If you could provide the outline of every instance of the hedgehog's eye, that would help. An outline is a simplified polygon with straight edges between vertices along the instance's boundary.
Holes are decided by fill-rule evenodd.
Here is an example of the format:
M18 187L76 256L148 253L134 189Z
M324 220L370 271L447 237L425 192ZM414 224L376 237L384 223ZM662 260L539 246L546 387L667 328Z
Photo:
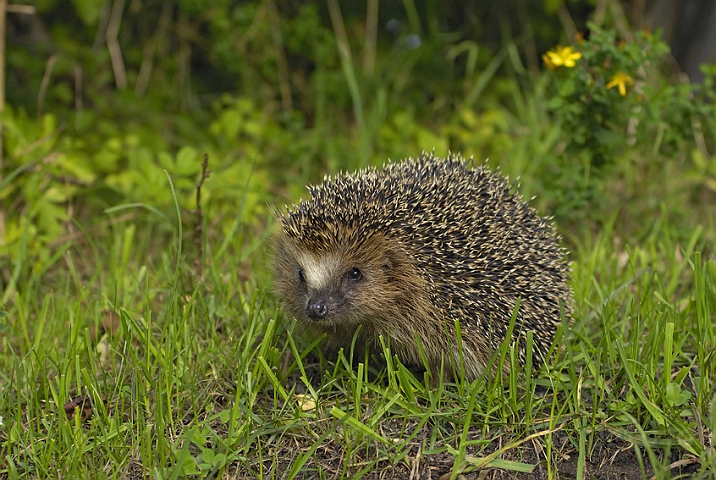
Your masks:
M354 267L347 273L347 277L348 279L356 281L361 279L362 277L362 273L359 269Z
M299 279L303 284L306 281L304 271L301 269L299 269L298 274Z

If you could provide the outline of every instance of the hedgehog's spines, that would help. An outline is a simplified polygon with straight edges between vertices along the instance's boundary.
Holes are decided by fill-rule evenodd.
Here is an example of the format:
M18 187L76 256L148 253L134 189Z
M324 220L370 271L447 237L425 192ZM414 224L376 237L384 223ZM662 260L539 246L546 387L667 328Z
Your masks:
M455 318L460 321L469 376L476 376L505 337L517 297L523 298L511 341L518 341L520 359L524 360L525 332L533 330L535 355L543 359L561 321L559 300L565 301L565 314L569 315L568 271L555 229L521 198L517 184L494 172L452 153L444 160L425 150L419 157L396 164L389 160L380 171L370 166L353 174L342 173L324 178L322 185L308 187L312 199L299 202L281 216L282 231L276 239L275 285L289 311L311 329L332 336L335 344L343 344L361 324L360 338L367 343L374 343L381 334L391 338L399 356L409 362L418 361L414 337L418 337L435 365L445 353L455 361L454 340L443 331L453 332ZM305 308L310 299L326 303L326 315L316 319L308 315L325 309ZM351 281L344 275L353 269L361 271L361 281ZM306 280L299 281L298 268Z

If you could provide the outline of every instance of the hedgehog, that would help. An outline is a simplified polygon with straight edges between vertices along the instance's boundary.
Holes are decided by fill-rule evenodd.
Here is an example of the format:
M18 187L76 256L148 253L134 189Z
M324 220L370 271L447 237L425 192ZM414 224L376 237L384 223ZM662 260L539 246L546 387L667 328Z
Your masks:
M525 364L528 332L533 331L532 354L535 359L545 361L563 317L570 319L571 294L566 253L549 218L542 218L523 199L514 185L499 173L454 154L442 159L426 151L419 157L331 177L327 175L321 185L308 187L311 197L277 214L280 227L274 238L273 276L275 289L286 311L313 335L326 334L330 348L350 347L355 340L360 345L380 349L381 336L404 365L453 376L452 371L468 379L476 379L487 369L496 370L495 354L507 339L517 350L519 363Z

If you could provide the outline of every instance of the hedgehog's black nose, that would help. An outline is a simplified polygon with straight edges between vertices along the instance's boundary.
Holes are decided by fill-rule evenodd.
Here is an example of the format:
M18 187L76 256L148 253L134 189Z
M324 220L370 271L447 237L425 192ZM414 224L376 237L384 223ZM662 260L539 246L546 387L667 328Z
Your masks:
M316 301L309 301L309 302L306 308L306 313L308 317L315 320L324 318L328 312L328 308L324 300L318 300Z

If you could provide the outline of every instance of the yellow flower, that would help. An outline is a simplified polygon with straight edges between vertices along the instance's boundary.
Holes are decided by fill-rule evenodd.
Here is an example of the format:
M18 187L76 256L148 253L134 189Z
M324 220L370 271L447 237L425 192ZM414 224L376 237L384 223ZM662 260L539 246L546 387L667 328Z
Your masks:
M572 47L568 46L566 47L558 46L543 55L543 59L548 67L549 68L553 69L560 66L564 66L568 68L573 68L576 64L576 60L579 60L582 56L581 52L573 51Z
M610 89L616 86L618 89L621 96L626 96L626 84L633 84L633 78L620 71L612 77L605 87L608 89Z

